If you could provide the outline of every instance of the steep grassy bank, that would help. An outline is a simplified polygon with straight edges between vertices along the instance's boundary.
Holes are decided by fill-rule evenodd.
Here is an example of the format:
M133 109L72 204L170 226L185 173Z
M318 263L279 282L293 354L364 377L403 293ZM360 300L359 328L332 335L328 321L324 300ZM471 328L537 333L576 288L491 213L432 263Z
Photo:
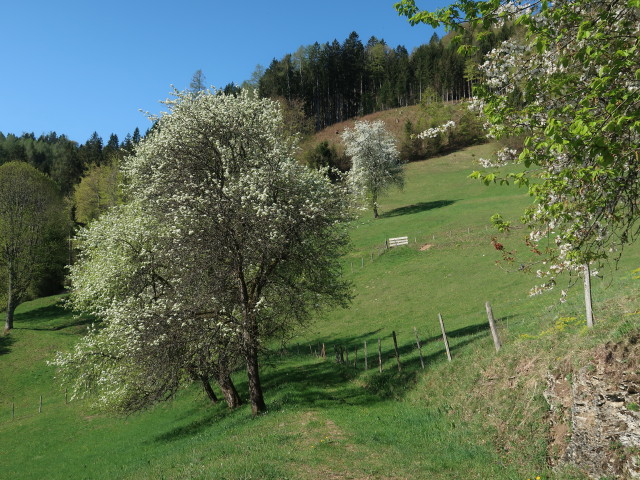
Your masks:
M491 154L491 144L408 165L406 190L392 193L381 204L382 217L374 221L369 211L352 228L353 252L344 259L345 274L353 281L356 296L350 309L325 313L287 345L286 351L275 350L263 363L263 378L270 412L253 420L247 407L229 413L223 405L210 406L197 387L184 392L172 402L126 418L105 416L81 401L68 402L45 362L56 350L68 348L86 326L86 320L75 319L56 304L56 297L21 305L14 332L0 339L0 436L6 441L0 457L0 478L135 478L273 478L435 478L552 478L554 474L546 468L547 442L546 405L542 396L545 371L565 362L584 362L590 347L609 339L621 339L638 326L638 282L630 273L640 265L640 248L629 248L616 273L594 283L596 329L586 333L580 287L570 290L567 303L560 303L556 291L541 297L528 297L528 290L535 280L518 272L518 267L498 268L494 262L502 257L491 244L492 231L487 229L488 217L497 211L515 218L528 201L522 189L486 187L466 178L474 158ZM497 355L487 328L484 301L492 303L504 346ZM453 362L447 362L436 314L441 313L448 330ZM382 253L385 238L408 235L412 244ZM333 360L334 346L348 349L350 365L337 365ZM420 335L426 367L422 372L415 343L414 326ZM397 332L402 370L398 372L393 350L392 331ZM329 355L326 361L308 353L324 342ZM516 229L503 243L516 246L525 232ZM246 398L245 376L240 372L235 376L242 396ZM377 338L382 345L383 373L377 370ZM363 348L367 341L369 370L364 371ZM43 398L42 413L38 413L40 394Z

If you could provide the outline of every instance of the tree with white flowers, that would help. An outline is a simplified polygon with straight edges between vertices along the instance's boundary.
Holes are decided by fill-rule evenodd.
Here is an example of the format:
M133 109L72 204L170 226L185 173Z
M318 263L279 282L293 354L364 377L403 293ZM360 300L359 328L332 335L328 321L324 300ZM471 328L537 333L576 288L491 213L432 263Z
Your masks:
M113 208L92 223L90 228L81 231L77 238L81 251L78 262L70 267L72 284L70 301L74 308L102 320L68 353L59 353L53 363L60 367L60 376L65 384L71 385L74 396L94 395L99 405L107 409L125 413L140 410L173 396L183 385L196 381L200 382L212 401L218 402L209 380L216 379L231 409L241 403L230 376L231 369L237 367L240 356L233 344L233 337L228 326L220 318L206 312L209 306L206 297L197 295L199 271L188 272L175 262L176 240L169 229L137 200L126 205ZM185 275L193 274L186 283Z
M460 33L464 30L489 33L491 27L513 21L521 27L523 35L505 42L489 54L481 68L482 79L474 91L476 107L484 113L492 135L499 138L515 134L526 137L524 149L520 152L508 149L499 152L498 162L483 161L486 167L498 167L512 161L524 165L524 171L504 176L495 171L476 172L472 175L486 183L511 181L527 187L535 202L525 211L523 220L531 229L527 242L533 251L540 254L542 268L537 272L544 282L533 293L553 287L557 275L564 271L580 271L591 262L602 263L636 238L639 232L640 160L640 2L636 0L574 0L515 2L502 0L458 1L435 12L421 11L414 0L403 0L395 4L398 13L409 17L411 23L443 24Z
M193 378L212 377L221 385L240 358L246 366L252 414L265 411L258 358L269 340L286 338L296 326L309 321L312 312L328 305L346 305L350 297L348 282L342 281L339 260L348 243L344 221L348 219L347 197L341 186L332 185L325 175L300 165L294 158L295 142L286 136L278 103L243 92L236 96L204 92L175 92L175 99L166 102L170 110L158 119L157 127L139 144L135 155L125 160L126 192L132 203L98 220L81 236L82 256L72 273L74 307L92 312L108 325L88 338L86 352L98 351L99 355L72 358L73 354L59 357L58 365L85 372L90 385L100 385L104 398L126 406L129 400ZM143 380L144 369L152 370L156 366L164 371ZM105 335L113 333L113 342Z
M404 184L404 175L403 164L393 136L386 129L383 121L370 122L366 121L356 121L353 129L345 129L342 134L346 154L352 158L352 166L348 176L349 182L355 191L363 195L372 209L376 219L379 215L378 210L378 198L392 187L402 188Z

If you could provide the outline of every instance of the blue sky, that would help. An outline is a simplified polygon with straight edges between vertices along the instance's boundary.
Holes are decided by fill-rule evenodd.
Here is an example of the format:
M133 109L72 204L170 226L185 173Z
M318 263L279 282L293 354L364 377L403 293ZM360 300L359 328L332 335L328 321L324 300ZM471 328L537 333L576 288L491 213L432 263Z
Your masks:
M9 0L3 4L0 26L0 43L3 47L0 65L0 132L7 133L35 132L36 136L53 130L83 144L95 130L106 140L112 132L121 140L138 126L143 133L150 124L140 110L158 113L163 107L157 102L168 97L172 84L180 89L187 88L194 72L202 68L208 84L220 87L232 81L238 84L250 77L258 63L267 68L272 59L295 51L299 46L336 39L341 42L354 30L364 43L373 35L384 39L391 46L404 45L409 50L429 40L434 30L426 26L411 27L405 19L398 16L393 8L394 0L324 0L316 2L285 0L257 1L139 0L99 2L88 0ZM446 3L440 0L418 3L423 8L434 8Z

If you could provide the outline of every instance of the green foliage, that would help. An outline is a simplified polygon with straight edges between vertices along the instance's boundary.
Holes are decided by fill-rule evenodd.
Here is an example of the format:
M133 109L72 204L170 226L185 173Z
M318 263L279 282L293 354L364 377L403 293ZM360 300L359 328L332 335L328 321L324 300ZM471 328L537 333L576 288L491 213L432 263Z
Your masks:
M499 214L495 214L491 216L491 222L496 229L501 233L508 233L511 226L511 222L507 221Z
M422 140L416 137L417 133L419 133L410 120L406 120L403 129L403 136L399 151L402 159L408 162L423 159L426 155Z
M338 181L341 176L340 174L348 171L350 167L350 160L344 156L339 154L335 146L326 141L322 141L313 148L306 151L303 157L304 163L309 167L317 170L321 169L328 168L327 173L333 182Z
M47 292L61 288L62 273L66 258L69 227L68 216L58 189L52 180L24 162L9 162L0 166L0 284L5 288L7 303L7 316L6 329L13 329L13 314L16 307L31 295Z
M95 165L90 168L82 178L73 191L73 202L75 209L75 217L76 221L82 224L87 224L91 221L97 218L111 207L122 203L124 194L122 190L122 183L123 179L119 166L119 162L115 156L111 163L100 165Z

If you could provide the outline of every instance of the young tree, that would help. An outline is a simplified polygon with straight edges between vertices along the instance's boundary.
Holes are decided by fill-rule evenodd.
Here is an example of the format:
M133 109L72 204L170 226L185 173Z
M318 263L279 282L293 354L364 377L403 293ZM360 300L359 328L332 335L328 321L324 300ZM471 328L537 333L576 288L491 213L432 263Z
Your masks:
M61 196L54 182L31 166L22 162L9 162L0 166L0 271L7 293L7 306L5 332L13 329L15 309L38 284L43 274L57 264L60 270L64 264L64 257L56 254L64 250L68 224Z
M527 187L535 203L525 211L524 220L532 230L528 242L534 252L545 252L545 267L537 273L546 280L534 293L553 286L557 275L563 271L582 271L590 262L604 262L611 254L636 238L640 217L638 213L640 154L640 3L636 0L563 0L552 2L460 1L435 12L420 11L413 0L403 0L395 5L398 12L409 17L412 24L423 22L434 26L441 23L459 31L481 25L487 27L515 21L525 29L525 37L517 41L505 41L490 53L481 69L481 85L476 85L477 102L490 124L492 134L499 138L515 134L525 136L525 148L519 153L508 148L498 154L499 165L513 160L524 165L526 171L500 178L498 173L474 173L486 183L505 179Z
M366 196L368 202L374 213L374 217L378 218L378 198L386 191L393 186L402 188L404 184L404 177L403 164L393 138L391 134L385 129L384 122L380 121L373 122L357 121L353 129L345 129L342 134L342 138L345 145L346 154L352 158L352 166L348 179L356 191Z
M201 69L198 69L193 75L190 84L190 91L194 94L196 94L203 91L207 89L206 82L206 78Z
M246 366L253 414L266 410L259 373L259 356L266 340L286 337L295 326L308 320L312 311L327 305L345 305L350 296L347 283L340 279L339 258L348 243L343 221L347 219L346 194L320 173L302 166L293 158L295 144L286 136L278 103L242 92L237 95L205 93L195 96L188 92L176 92L176 100L169 103L169 112L161 117L156 128L138 145L135 156L125 159L124 170L128 180L127 193L140 211L118 225L132 224L125 230L139 231L145 246L142 250L135 241L96 242L94 254L83 253L71 276L73 285L82 295L75 304L116 325L117 332L106 375L123 367L126 378L142 378L131 354L141 338L149 345L163 345L158 353L150 352L150 359L162 354L173 370L210 376L241 356ZM102 360L81 362L83 370L103 372ZM111 244L125 249L125 259L101 250ZM116 227L95 235L95 239L123 234ZM113 214L107 215L88 230L97 231ZM117 381L106 395L118 397ZM130 271L137 272L135 283L127 278ZM139 379L126 384L140 385Z

